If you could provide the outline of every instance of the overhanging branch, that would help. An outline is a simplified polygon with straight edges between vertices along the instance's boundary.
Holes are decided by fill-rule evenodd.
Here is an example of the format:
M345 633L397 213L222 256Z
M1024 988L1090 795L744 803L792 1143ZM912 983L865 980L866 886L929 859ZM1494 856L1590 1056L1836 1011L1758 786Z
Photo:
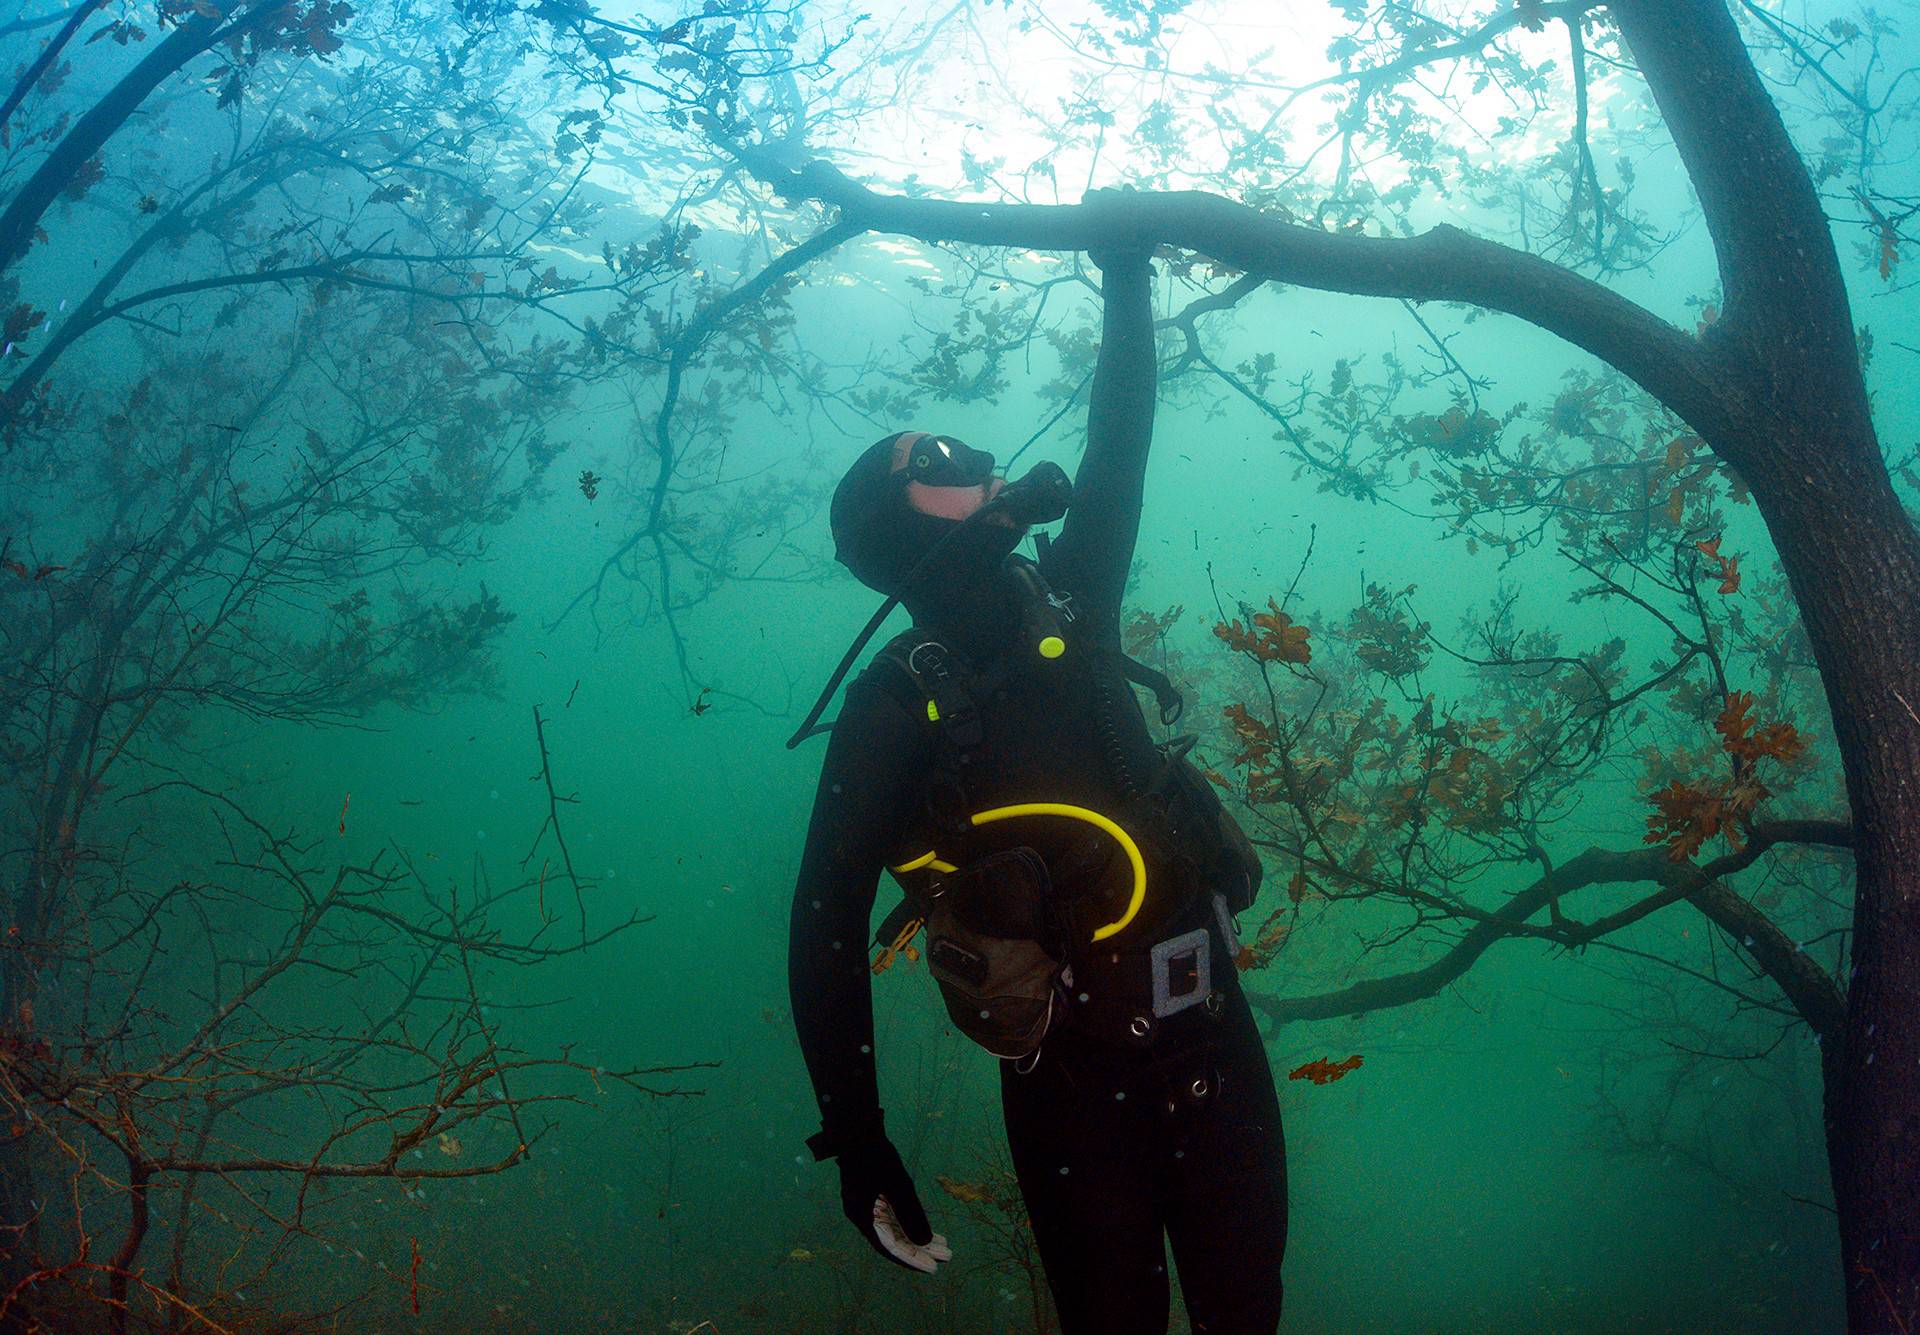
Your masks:
M1698 340L1613 290L1547 260L1444 224L1412 237L1373 237L1298 226L1207 191L1131 192L1077 205L966 203L883 194L866 188L822 161L791 171L753 150L737 150L751 170L788 198L820 201L839 209L842 224L929 241L1058 251L1169 245L1185 248L1263 279L1355 295L1460 302L1505 312L1545 329L1616 367L1718 445L1734 435L1738 400L1723 389L1727 370Z
M1684 898L1739 941L1747 955L1770 978L1823 1041L1839 1042L1845 1025L1845 999L1831 977L1756 908L1724 883L1722 878L1748 866L1769 848L1783 844L1808 844L1839 848L1852 847L1850 828L1841 822L1805 820L1758 823L1742 851L1703 865L1672 861L1659 848L1620 852L1593 848L1558 866L1512 896L1498 911L1474 923L1446 953L1419 969L1359 982L1333 992L1288 998L1253 995L1250 1000L1276 1022L1322 1019L1393 1007L1425 999L1464 974L1492 944L1502 940L1539 935L1525 924L1550 903L1577 890L1600 885L1651 882L1667 888L1649 902L1656 908ZM1570 926L1569 933L1580 944L1645 915L1627 911L1585 928Z

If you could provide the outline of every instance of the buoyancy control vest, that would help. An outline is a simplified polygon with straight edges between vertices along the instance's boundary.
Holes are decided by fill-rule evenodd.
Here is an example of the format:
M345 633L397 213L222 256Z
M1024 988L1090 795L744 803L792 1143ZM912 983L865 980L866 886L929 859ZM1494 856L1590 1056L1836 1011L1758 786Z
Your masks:
M1064 649L1042 662L1007 656L972 664L923 631L909 630L886 644L866 673L928 722L932 760L923 783L920 820L888 866L905 897L876 935L883 969L925 924L926 958L957 1028L1003 1058L1030 1054L1063 1021L1100 1039L1141 1046L1155 1042L1173 1016L1201 1004L1217 1013L1219 990L1230 983L1237 937L1232 917L1252 904L1262 872L1251 844L1187 754L1192 738L1154 743L1130 682L1153 688L1164 722L1177 719L1181 701L1164 677L1124 656L1114 635L1102 636L1064 599L1047 591Z

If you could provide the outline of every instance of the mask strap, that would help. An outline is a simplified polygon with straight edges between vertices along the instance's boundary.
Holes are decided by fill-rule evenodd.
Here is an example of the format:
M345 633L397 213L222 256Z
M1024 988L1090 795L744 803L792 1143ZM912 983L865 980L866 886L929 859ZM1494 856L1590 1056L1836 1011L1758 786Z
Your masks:
M895 443L892 454L891 472L897 474L905 473L913 450L922 439L927 437L927 432L903 432Z

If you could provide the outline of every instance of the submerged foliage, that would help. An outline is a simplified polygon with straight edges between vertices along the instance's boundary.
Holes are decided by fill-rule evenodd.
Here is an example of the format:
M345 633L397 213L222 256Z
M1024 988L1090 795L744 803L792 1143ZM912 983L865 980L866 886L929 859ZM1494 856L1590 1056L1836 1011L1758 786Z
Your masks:
M1543 284L1569 275L1657 290L1690 349L1724 349L1743 315L1685 248L1699 231L1615 5L1342 3L1292 15L1315 49L1205 0L980 3L860 14L803 3L705 2L639 14L552 0L175 1L24 14L4 29L17 69L0 132L0 752L10 922L0 1040L16 1152L73 1172L87 1198L65 1243L122 1207L130 1175L91 1156L190 1178L156 1143L218 1133L229 1106L354 1075L364 1104L390 1079L427 1094L358 1124L378 1146L353 1163L391 1178L419 1150L439 1173L521 1164L498 1074L514 1053L453 969L474 954L526 965L557 949L504 934L480 910L532 897L541 942L573 865L544 856L502 892L430 882L395 864L338 866L230 795L246 785L208 741L228 723L362 725L502 683L504 647L587 618L597 638L657 626L688 719L788 710L798 669L705 620L694 609L827 576L819 511L848 447L933 414L1032 416L1000 454L1074 449L1096 354L1095 277L1076 252L1000 243L990 225L1025 205L1076 210L1086 186L1122 180L1147 196L1195 189L1307 233L1315 251L1474 234L1522 250ZM1194 699L1208 777L1235 803L1274 873L1239 964L1272 1021L1375 1010L1432 996L1504 938L1622 973L1645 1003L1605 1039L1743 1056L1804 1027L1838 1050L1851 971L1847 807L1811 640L1762 532L1748 479L1682 415L1598 360L1488 362L1454 298L1379 302L1378 323L1297 331L1302 299L1247 265L1171 243L1157 250L1165 411L1274 492L1242 511L1252 532L1205 536L1222 584L1261 591L1193 618L1206 589L1164 587L1121 628L1128 652L1155 659ZM1896 295L1913 283L1912 115L1894 19L1868 8L1820 24L1741 0L1730 11L1797 138L1856 285ZM184 1327L237 1327L245 1313L219 1273L142 1271L142 1238L115 1270L60 1272L65 1294ZM1486 589L1466 607L1403 558L1322 552L1287 518L1309 501L1420 521ZM407 979L387 1020L315 1035L271 1007L221 1007L266 993L276 963ZM941 1178L1044 1324L1044 1288L1009 1178L985 1171ZM538 572L565 595L533 608L484 562L504 536L577 528L592 560ZM958 240L863 242L884 208L943 200ZM169 1010L146 1002L175 950L228 983ZM216 914L257 915L254 937L316 941L268 959L201 928ZM435 1039L378 1051L416 993L436 997ZM233 875L171 866L157 847L227 844ZM1800 1072L1782 1056L1730 1068L1789 1089ZM140 1020L128 1031L70 999L91 989ZM1303 566L1287 589L1250 568L1276 553ZM1293 1072L1322 1085L1360 1065L1358 1056ZM552 834L562 808L540 736ZM1916 458L1886 460L1914 497ZM1686 914L1700 936L1647 933Z

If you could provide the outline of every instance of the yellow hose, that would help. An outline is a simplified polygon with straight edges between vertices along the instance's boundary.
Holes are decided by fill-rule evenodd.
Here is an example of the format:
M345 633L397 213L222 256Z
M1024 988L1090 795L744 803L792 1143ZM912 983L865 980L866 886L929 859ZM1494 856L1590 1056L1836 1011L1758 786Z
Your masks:
M1123 828L1106 816L1082 807L1061 803L1040 802L1009 805L974 813L969 819L974 826L1017 817L1043 815L1067 817L1094 825L1114 838L1124 850L1132 867L1134 882L1129 904L1119 918L1095 930L1092 939L1098 941L1117 933L1132 921L1144 904L1146 885L1146 873L1144 860L1136 844ZM914 865L926 865L926 860L917 860Z
M894 873L907 873L926 867L943 874L957 870L955 865L939 859L935 851L929 849L927 853L910 861L890 868Z

